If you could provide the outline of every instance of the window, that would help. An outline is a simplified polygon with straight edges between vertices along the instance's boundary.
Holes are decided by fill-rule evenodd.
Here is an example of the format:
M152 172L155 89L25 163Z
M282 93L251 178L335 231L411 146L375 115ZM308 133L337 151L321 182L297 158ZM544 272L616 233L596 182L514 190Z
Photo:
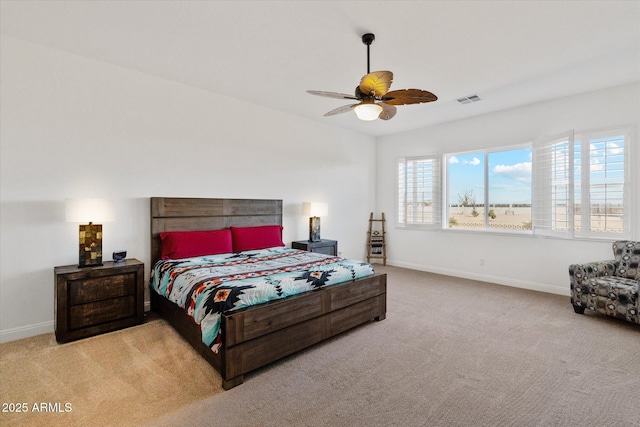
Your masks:
M486 229L524 231L531 230L531 146L495 151L483 151L451 155L447 155L447 192L448 198L447 209L448 227L452 229Z
M630 127L603 131L581 132L574 135L573 131L537 140L533 146L523 146L490 151L483 151L401 159L398 163L398 225L402 227L509 231L566 237L593 238L629 238L631 211L629 169ZM447 166L441 180L441 163ZM440 206L443 202L445 207L444 214Z
M403 158L398 161L398 208L397 217L399 226L421 228L439 227L441 220L441 169L440 165L441 161L440 156L426 156L414 158Z
M487 174L488 180L488 195L489 209L487 213L488 228L501 230L530 231L532 227L532 146L525 147L488 153L488 170Z
M574 141L573 132L541 139L536 142L535 147L534 219L533 224L535 233L545 235L570 236L573 228L573 206L574 160Z
M629 130L617 130L583 133L575 136L571 133L541 140L536 143L536 178L534 228L536 233L569 237L623 237L628 235L628 227L630 205L625 185L628 168L626 164L628 158Z
M449 228L459 228L476 229L485 227L484 191L485 157L484 152L475 152L447 156L447 186L448 190L447 215Z
M589 237L609 236L613 235L626 236L629 230L630 206L627 195L628 189L625 185L628 169L626 165L628 157L629 137L629 131L621 129L586 133L576 136L574 152L574 232L576 236Z

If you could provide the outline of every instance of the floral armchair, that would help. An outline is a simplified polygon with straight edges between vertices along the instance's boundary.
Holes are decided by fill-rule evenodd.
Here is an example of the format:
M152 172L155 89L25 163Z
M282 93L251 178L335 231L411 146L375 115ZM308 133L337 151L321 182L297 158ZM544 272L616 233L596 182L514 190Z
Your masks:
M599 313L624 319L636 323L640 323L640 317L639 313L640 303L639 293L640 287L640 242L628 241L618 241L613 243L613 251L615 259L612 260L570 265L569 270L571 289L571 302L576 313L583 314L586 308Z

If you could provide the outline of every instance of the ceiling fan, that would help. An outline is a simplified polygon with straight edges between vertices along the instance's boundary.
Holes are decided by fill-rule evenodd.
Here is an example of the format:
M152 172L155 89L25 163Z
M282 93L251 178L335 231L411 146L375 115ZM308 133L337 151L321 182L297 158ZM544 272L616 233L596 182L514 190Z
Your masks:
M393 73L389 71L378 71L370 72L370 66L369 47L375 39L375 34L367 33L362 36L362 42L367 45L367 74L361 78L360 84L356 87L354 95L326 91L306 90L309 94L333 98L355 100L360 103L345 105L328 112L323 116L332 116L354 110L359 120L371 121L377 119L388 120L394 117L397 111L396 105L403 105L423 103L437 101L437 96L430 92L418 89L405 89L389 91L393 78Z

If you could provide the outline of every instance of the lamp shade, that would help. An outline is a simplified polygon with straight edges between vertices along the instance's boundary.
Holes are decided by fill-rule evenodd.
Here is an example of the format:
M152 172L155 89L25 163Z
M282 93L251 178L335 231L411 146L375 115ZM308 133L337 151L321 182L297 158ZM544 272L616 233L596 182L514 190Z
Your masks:
M65 203L66 215L65 217L67 222L88 223L95 222L93 223L111 222L115 221L115 210L113 200L103 199L66 199Z
M361 103L354 108L354 111L358 118L359 119L365 121L372 121L377 119L380 115L383 109L380 105L373 103Z
M328 206L326 203L312 202L303 202L303 215L313 217L324 217L328 216Z

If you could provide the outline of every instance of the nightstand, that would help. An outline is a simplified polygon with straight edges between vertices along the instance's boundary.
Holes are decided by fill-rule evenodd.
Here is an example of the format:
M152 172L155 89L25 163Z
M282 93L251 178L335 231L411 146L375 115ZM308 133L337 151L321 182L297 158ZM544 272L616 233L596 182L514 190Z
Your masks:
M316 252L325 254L330 255L337 256L338 254L337 246L338 242L334 240L321 239L320 241L311 242L307 240L297 241L292 242L291 249L298 249L307 251L312 252Z
M55 335L58 342L67 342L144 323L144 263L136 259L127 259L121 262L106 261L103 266L81 268L76 265L60 266L54 268L55 282Z

